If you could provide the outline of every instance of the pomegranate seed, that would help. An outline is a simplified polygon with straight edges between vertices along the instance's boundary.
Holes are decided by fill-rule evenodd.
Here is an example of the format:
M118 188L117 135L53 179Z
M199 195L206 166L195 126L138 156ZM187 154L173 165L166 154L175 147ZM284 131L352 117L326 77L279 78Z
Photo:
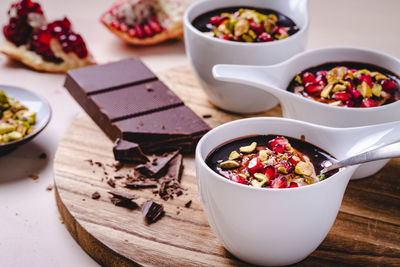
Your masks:
M270 149L272 149L277 145L281 145L285 146L290 142L285 138L281 137L277 137L273 139L268 142L268 145Z
M141 38L145 37L144 36L143 27L142 29L141 25L137 24L133 26L135 27L134 28L136 35L136 37Z
M275 168L279 173L286 174L290 173L293 169L293 168L289 162L285 160L280 161L277 165L276 163Z
M149 37L153 36L154 34L154 33L151 28L148 24L144 24L146 25L143 25L144 34Z
M393 93L397 87L397 85L394 81L390 80L384 80L381 82L382 88L383 90L390 93Z
M278 27L275 32L279 35L284 36L288 36L288 31L284 28L286 27Z
M293 156L289 158L288 161L294 166L295 166L301 161L294 159L294 157Z
M221 38L219 39L230 40L230 37L227 35L223 35L219 37Z
M373 100L369 98L365 98L364 100L363 98L361 105L362 103L362 107L368 108L372 107L376 107L377 106L374 100Z
M262 172L264 167L263 166L261 160L257 157L254 158L250 160L247 168L248 168L249 173L253 174L257 172Z
M322 76L317 76L316 79L315 78L317 84L323 87L327 86L326 85L325 78Z
M262 33L258 36L257 41L262 42L267 42L274 41L274 38L269 34L265 32Z
M345 100L345 105L348 107L353 107L355 103L353 103L355 102L351 100L347 100L346 102Z
M361 74L358 79L359 79L359 84L363 83L361 82L366 82L370 88L371 87L373 86L373 82L370 76L370 75L365 74Z
M357 72L357 69L348 69L353 73Z
M315 76L311 73L309 72L305 72L302 77L303 83L305 84L310 83L314 84L317 83Z
M294 188L299 187L298 183L295 182L291 182L289 186L289 188Z
M231 180L237 183L244 184L248 184L247 180L242 177L238 175L233 175L231 178Z
M261 24L256 23L252 20L250 20L249 23L250 28L258 35L261 35L264 31L263 25Z
M115 20L111 22L110 25L112 27L116 29L119 29L120 25L121 24L117 21Z
M119 26L120 31L125 32L129 31L128 30L128 28L127 24L123 23L121 23L120 28Z
M276 178L276 169L272 166L267 166L264 171L264 173L270 181Z
M128 30L128 33L131 37L135 37L136 35L136 31L132 28Z
M321 90L322 91L323 88L324 87L319 84L317 84L307 83L305 86L305 90L308 94L312 95L316 94L320 94Z
M350 93L346 92L338 92L334 94L333 93L332 98L335 99L337 101L346 101L350 99L352 95Z
M361 93L359 91L352 88L350 89L349 90L350 94L351 93L353 99L357 100L357 99L361 97Z
M284 177L282 176L277 178L271 182L271 188L287 188L288 184L287 186L287 179Z
M219 25L219 23L221 19L221 17L219 16L214 16L209 19L209 23L213 25L217 25L215 26Z
M163 30L162 29L159 23L156 21L151 20L151 21L148 22L150 27L151 27L151 28L155 33L159 33Z
M272 150L276 153L280 153L283 154L285 150L285 146L283 145L277 145L275 146L274 146Z
M327 74L327 72L323 70L322 70L320 72L319 70L316 74L318 78L318 76L325 77Z

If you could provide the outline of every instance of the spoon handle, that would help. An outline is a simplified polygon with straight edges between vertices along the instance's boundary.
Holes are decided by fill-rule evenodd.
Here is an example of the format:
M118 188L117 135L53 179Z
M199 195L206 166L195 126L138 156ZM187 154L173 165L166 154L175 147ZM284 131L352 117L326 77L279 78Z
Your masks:
M372 161L397 157L400 157L400 142L392 144L386 146L365 152L335 163L328 167L321 170L321 174L325 173L331 170L339 168L346 166L349 166Z

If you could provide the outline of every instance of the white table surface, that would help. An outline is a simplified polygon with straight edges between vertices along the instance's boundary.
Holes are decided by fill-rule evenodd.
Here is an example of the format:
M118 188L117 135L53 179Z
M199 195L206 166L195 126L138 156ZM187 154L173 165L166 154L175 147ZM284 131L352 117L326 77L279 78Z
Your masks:
M82 110L63 87L64 75L41 73L28 69L17 63L8 60L5 56L0 55L0 84L4 84L24 87L36 92L47 99L52 104L53 114L51 123L37 138L12 153L0 158L0 266L97 266L96 262L85 253L74 240L60 220L54 197L54 191L46 191L46 187L53 182L53 160L58 144L69 125ZM365 47L379 50L400 57L400 21L399 16L400 0L335 0L309 0L310 22L308 49L337 45L347 45ZM133 56L139 56L154 72L189 63L184 51L183 41L177 41L151 47L142 48L125 45L100 24L98 18L112 4L111 0L70 0L66 1L56 0L41 0L42 7L49 20L62 18L66 14L71 21L76 31L82 34L97 61L103 63ZM6 12L11 1L0 0L0 25L4 25L7 20ZM27 177L32 174L37 174L40 178L35 181ZM38 159L42 151L48 155L47 159Z

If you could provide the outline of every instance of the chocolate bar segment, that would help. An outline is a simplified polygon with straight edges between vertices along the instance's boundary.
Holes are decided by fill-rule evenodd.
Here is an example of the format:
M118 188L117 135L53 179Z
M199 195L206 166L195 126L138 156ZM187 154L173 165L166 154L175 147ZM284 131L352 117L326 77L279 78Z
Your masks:
M140 61L136 59L129 59L112 63L82 68L69 71L64 85L70 93L102 130L114 141L119 138L135 143L146 153L150 153L158 151L166 151L170 149L182 149L182 152L192 152L197 142L209 129L208 125L192 111L170 90Z
M119 161L136 162L144 163L149 161L149 160L146 155L142 152L140 146L136 143L123 140L119 139L117 139L113 148L114 158Z

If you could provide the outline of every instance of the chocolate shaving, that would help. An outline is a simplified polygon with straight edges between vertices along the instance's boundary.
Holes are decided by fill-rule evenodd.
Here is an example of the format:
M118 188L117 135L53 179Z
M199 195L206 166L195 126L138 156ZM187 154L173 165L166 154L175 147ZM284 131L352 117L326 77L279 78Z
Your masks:
M156 157L153 161L145 164L138 165L135 169L139 171L143 174L149 177L153 177L158 175L161 171L165 169L168 164L179 152L179 150L176 150L160 157Z
M213 116L210 114L205 114L201 116L204 118L210 118Z
M192 203L192 200L189 200L189 201L185 203L185 207L187 208L191 208L190 207Z
M115 180L111 178L107 180L107 184L114 188L115 188L116 184L115 185Z
M159 220L164 214L164 210L162 205L152 201L153 200L149 200L142 204L142 213L148 223L153 223Z
M100 198L101 196L97 191L93 193L91 197L91 198L96 200Z
M137 195L124 192L118 191L109 191L108 193L112 195L117 198L125 200L132 200L140 198Z
M126 187L134 189L145 188L152 188L157 187L158 183L155 181L148 181L134 180L132 181L126 181L125 184Z
M97 161L93 163L95 164L99 167L102 167L104 165L100 162Z
M117 139L114 145L113 150L115 160L131 162L145 163L149 161L149 160L145 154L144 154L137 143L131 142L119 139Z

